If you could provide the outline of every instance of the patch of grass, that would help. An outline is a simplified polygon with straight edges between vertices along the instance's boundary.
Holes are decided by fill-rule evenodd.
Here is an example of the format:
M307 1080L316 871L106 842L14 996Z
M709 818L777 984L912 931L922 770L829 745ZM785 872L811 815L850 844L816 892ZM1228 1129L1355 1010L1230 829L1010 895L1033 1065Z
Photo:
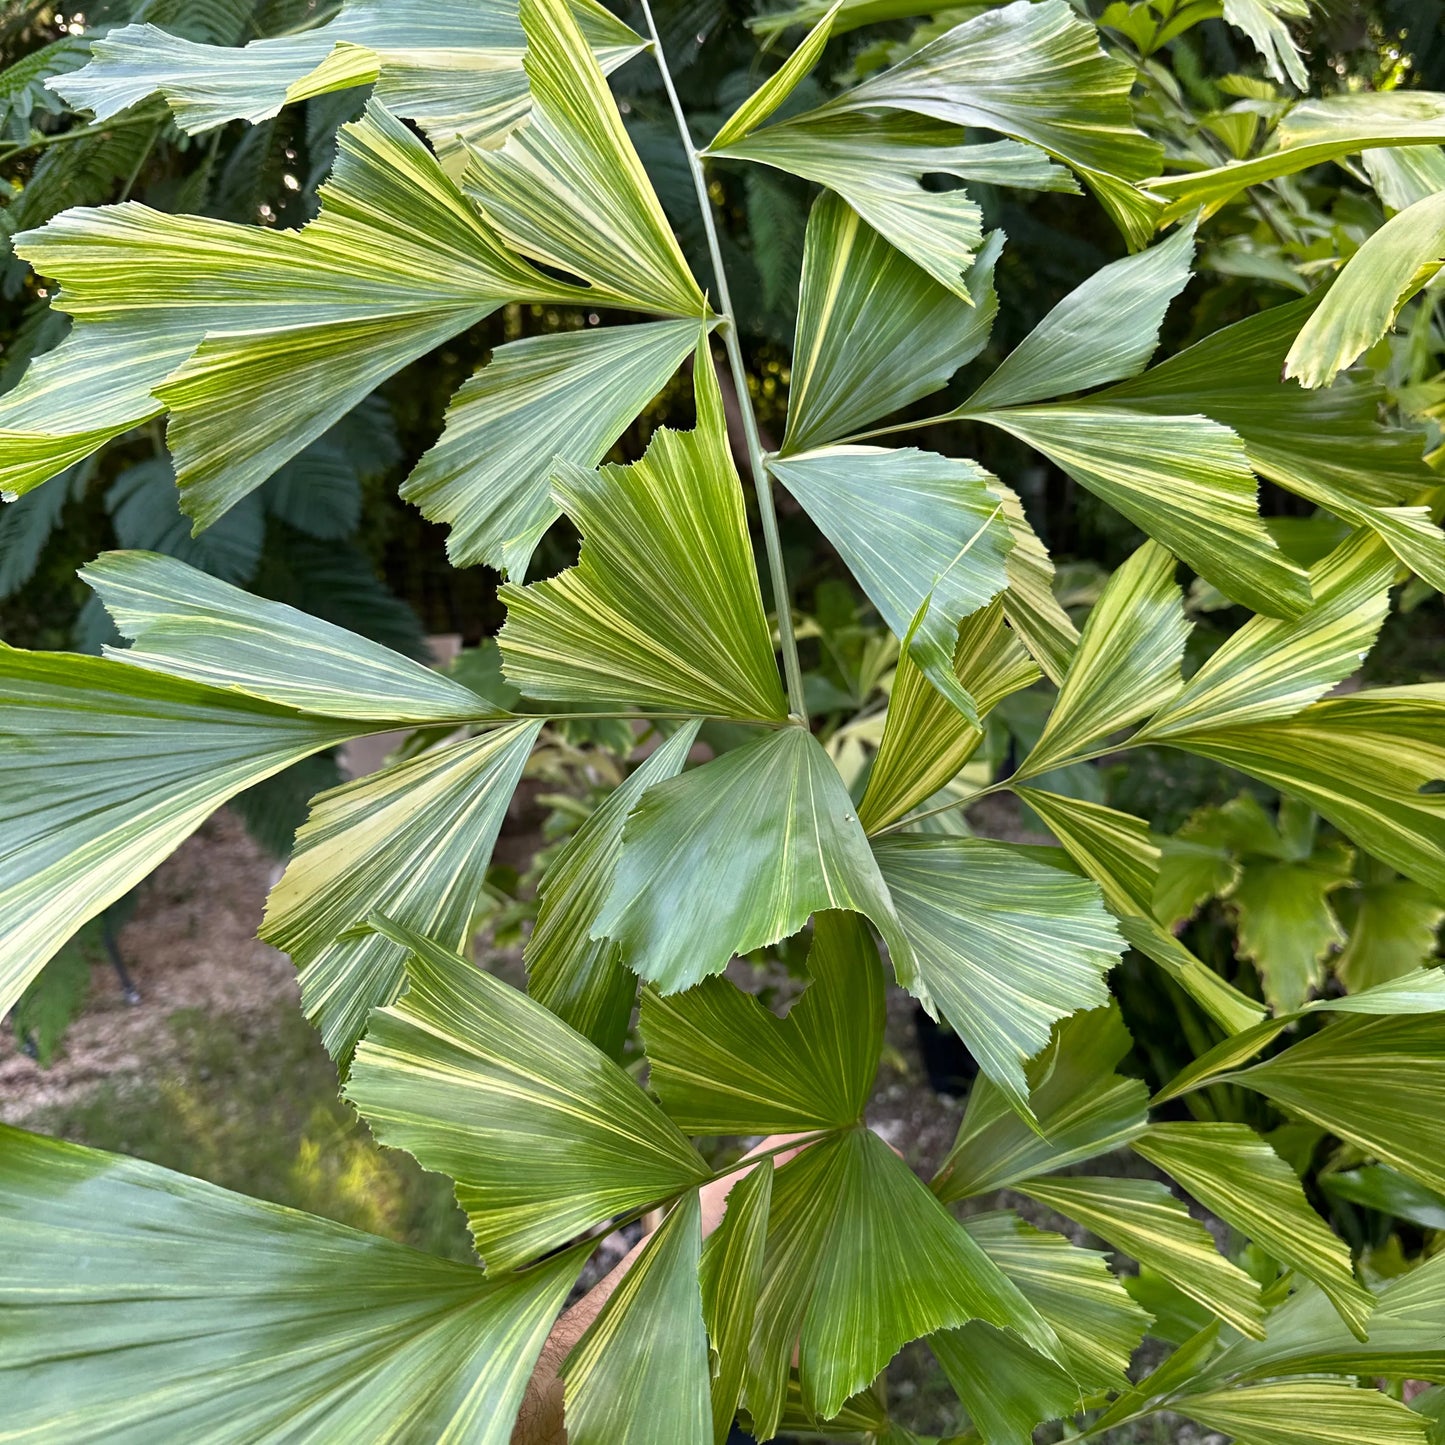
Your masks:
M101 1149L135 1156L258 1198L304 1210L450 1258L473 1260L468 1233L446 1178L423 1171L409 1156L377 1146L350 1106L338 1098L336 1072L314 1031L292 1004L278 1004L272 1012L241 1020L184 1009L169 1017L172 1051L154 1055L138 1075L103 1083L82 1101L41 1111L26 1123L33 1129Z

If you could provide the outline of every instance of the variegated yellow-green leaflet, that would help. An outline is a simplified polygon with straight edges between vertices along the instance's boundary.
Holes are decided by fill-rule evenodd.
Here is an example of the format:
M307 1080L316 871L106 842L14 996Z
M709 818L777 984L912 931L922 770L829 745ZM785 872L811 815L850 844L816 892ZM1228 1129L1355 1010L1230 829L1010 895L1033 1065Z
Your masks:
M814 204L808 222L790 389L787 428L781 451L784 456L839 439L937 389L986 346L998 303L991 278L1004 238L996 232L970 272L973 292L971 308L936 282L834 196L824 195Z
M317 797L284 874L269 896L262 937L288 954L301 970L302 1003L337 1063L344 1066L365 1029L371 1008L393 1003L403 983L406 948L380 934L345 937L375 911L454 948L463 946L484 884L492 850L516 786L543 724L528 720L428 752Z
M627 703L645 708L764 721L781 721L787 713L751 550L740 486L730 457L718 383L704 348L695 371L699 423L693 432L655 431L642 461L593 473L559 460L553 471L554 497L584 536L578 566L547 582L501 589L509 618L499 638L507 677L527 694L597 709Z
M1105 977L1124 949L1093 882L1041 864L1005 845L980 840L898 836L875 841L875 854L917 961L916 971L899 979L947 1019L983 1070L1016 1109L1030 1118L1025 1063L1048 1043L1051 1026L1062 1016L1108 1002Z
M1129 1142L1147 1126L1148 1089L1142 1082L1112 1072L1132 1046L1115 1006L1073 1014L1056 1025L1050 1047L1032 1060L1027 1070L1034 1123L1027 1122L986 1075L975 1082L957 1138L931 1186L941 1200L952 1202L1006 1186L1107 1152Z
M505 1445L539 1352L586 1256L574 1249L524 1273L492 1276L307 1214L256 1201L143 1162L45 1139L0 1125L0 1243L8 1262L0 1288L0 1308L26 1325L0 1337L0 1384L6 1403L3 1431L7 1440L128 1441L164 1438L250 1445L261 1437L298 1440L466 1440L477 1445Z
M1163 1170L1214 1214L1251 1238L1286 1267L1315 1282L1325 1292L1355 1335L1364 1340L1373 1303L1372 1294L1353 1277L1349 1249L1314 1213L1293 1170L1247 1125L1228 1122L1157 1123L1132 1143L1135 1151Z
M1018 140L1030 142L1071 166L1092 188L1133 245L1142 245L1153 229L1159 206L1132 184L1157 170L1163 152L1135 127L1129 97L1134 74L1130 67L1103 54L1095 28L1062 0L1045 0L1039 4L1018 2L980 15L926 44L892 68L865 81L813 113L821 117L892 109L959 125L982 126ZM1069 119L1060 121L1061 101Z
M593 468L697 346L702 333L694 321L674 320L530 337L498 347L487 364L459 389L448 409L444 433L403 484L400 492L431 520L450 524L448 555L456 566L486 564L521 581L540 537L559 514L549 486L555 457Z
M702 317L708 310L610 94L604 76L565 0L521 0L520 17L529 44L525 64L533 108L526 126L514 132L498 150L473 150L466 177L467 188L491 221L518 251L584 281L593 304L614 305L655 313Z
M1445 260L1445 197L1444 193L1424 198L1393 217L1352 255L1297 337L1287 357L1285 374L1312 388L1324 387L1380 338L1392 324L1399 308Z
M808 967L813 981L785 1019L780 1020L755 997L718 978L709 978L685 992L664 998L649 989L643 997L641 1027L650 1063L649 1084L674 1120L690 1135L761 1134L847 1127L859 1121L873 1086L884 1028L884 978L873 942L863 921L855 914L828 912L818 913Z
M583 299L584 289L550 279L507 251L412 133L373 100L362 120L342 129L338 158L315 221L295 233L192 217L165 216L135 203L66 212L44 228L17 238L17 252L62 285L58 305L77 320L67 340L33 366L0 404L0 436L6 455L0 486L7 494L23 492L137 423L170 410L169 438L185 508L201 526L217 518L403 365L512 299ZM84 395L83 414L65 402ZM285 408L273 404L281 389L289 396Z
M1299 20L1309 15L1308 0L1223 0L1223 18L1248 36L1263 60L1268 73L1281 85L1287 80L1299 91L1307 91L1309 87L1308 74L1299 50L1286 24L1286 19Z
M929 1338L929 1345L982 1439L1002 1445L1031 1445L1037 1424L1069 1415L1077 1408L1081 1392L1065 1368L1032 1351L1008 1333L976 1320L958 1330L939 1332Z
M1003 512L1014 538L1007 562L1008 587L1005 593L1005 614L1011 627L1020 637L1049 680L1061 686L1081 636L1068 613L1059 603L1052 588L1055 570L1046 549L1028 521L1017 493L1001 481L993 489L1003 500Z
M707 1166L681 1133L618 1065L532 1000L437 945L377 916L376 927L410 951L406 990L395 1004L373 1013L371 1027L356 1052L346 1092L382 1142L411 1152L428 1168L451 1175L489 1272L500 1271L541 1256L615 1214L666 1201L708 1178Z
M1170 1408L1212 1429L1218 1429L1252 1445L1355 1445L1367 1439L1373 1445L1429 1445L1430 1437L1424 1417L1376 1389L1362 1388L1340 1381L1288 1381L1178 1398L1170 1402Z
M1250 186L1302 171L1327 161L1374 148L1445 143L1445 94L1401 89L1387 92L1346 92L1319 99L1303 100L1286 113L1275 132L1277 147L1258 157L1184 175L1154 178L1145 183L1150 193L1170 203L1165 219L1192 211L1201 205L1212 211Z
M964 1228L1055 1331L1062 1346L1061 1360L1078 1390L1120 1389L1126 1369L1149 1323L1149 1316L1135 1304L1099 1252L1080 1248L1061 1235L1037 1229L1009 1212L975 1214L964 1220Z
M1029 1179L1013 1187L1080 1224L1119 1251L1156 1270L1189 1297L1244 1334L1263 1339L1265 1314L1258 1283L1218 1252L1212 1236L1164 1186L1155 1180L1088 1177Z
M375 98L394 113L419 122L445 160L464 154L465 144L493 145L527 114L530 104L523 64L525 42L515 0L345 0L339 12L317 28L254 41L240 48L195 43L147 23L119 27L95 41L88 66L58 78L53 87L73 105L93 111L98 120L106 120L158 91L165 96L181 129L195 135L237 118L258 122L277 114L285 104L349 87L376 83ZM642 48L640 38L593 0L568 0L604 72L615 69Z
M699 1196L692 1190L675 1205L563 1364L567 1445L653 1445L661 1439L657 1424L666 1419L666 1438L678 1445L707 1445L712 1438L709 1355L699 1279L701 1232Z
M978 721L977 704L954 671L953 656L960 621L987 604L1007 586L1006 560L1013 538L999 498L991 489L994 478L976 464L910 448L893 451L855 446L826 448L773 460L769 470L801 503L835 547L883 618L930 681L971 724Z
M1098 395L1097 400L1163 415L1201 413L1234 429L1243 441L1249 462L1257 473L1332 511L1350 524L1374 529L1404 564L1437 587L1445 587L1445 538L1423 507L1411 506L1437 479L1423 461L1420 433L1380 424L1383 388L1358 371L1342 375L1329 387L1311 391L1280 378L1295 335L1320 303L1320 292L1300 301L1272 308L1210 335L1183 352Z
M695 722L683 725L603 801L551 863L539 887L537 919L525 948L529 994L612 1057L621 1058L637 989L637 978L622 962L617 945L609 939L594 939L590 933L615 876L626 818L646 789L681 772L700 725Z
M815 736L801 727L787 726L726 753L703 767L650 788L628 819L615 881L594 927L593 936L615 940L627 965L667 994L721 971L732 956L790 937L818 910L841 909L865 914L883 934L899 977L912 975L913 954L842 779Z
M872 1380L905 1341L976 1317L1008 1329L1051 1356L1061 1352L1057 1336L1028 1301L877 1135L857 1128L813 1146L779 1170L773 1186L761 1291L744 1392L756 1435L768 1438L781 1415L789 1364L796 1345L803 1406L809 1415L826 1419Z
M984 737L981 727L969 723L949 700L933 686L907 650L899 661L890 696L884 731L859 808L859 817L869 834L880 831L929 798L959 773ZM960 626L951 664L960 684L974 700L979 717L985 716L1001 699L1037 681L1040 673L1004 622L1004 602L1000 599L967 617Z

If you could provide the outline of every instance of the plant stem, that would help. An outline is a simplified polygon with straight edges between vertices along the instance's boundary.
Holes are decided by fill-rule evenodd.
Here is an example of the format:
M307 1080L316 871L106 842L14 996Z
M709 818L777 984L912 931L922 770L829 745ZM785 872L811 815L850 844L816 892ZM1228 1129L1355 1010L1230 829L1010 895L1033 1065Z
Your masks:
M807 723L801 670L792 619L791 596L786 574L771 483L766 468L737 332L737 327L705 175L668 67L649 1L641 0L653 51L689 165L706 234L722 318L720 327L739 403L767 554L790 709L799 722Z

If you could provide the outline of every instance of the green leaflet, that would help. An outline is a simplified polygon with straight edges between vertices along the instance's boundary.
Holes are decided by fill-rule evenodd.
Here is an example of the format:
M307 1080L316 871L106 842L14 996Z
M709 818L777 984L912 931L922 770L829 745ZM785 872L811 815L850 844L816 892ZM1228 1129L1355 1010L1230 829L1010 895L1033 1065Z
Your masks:
M520 722L476 738L438 748L316 797L285 872L270 894L261 936L290 956L301 971L302 1006L320 1031L329 1053L343 1068L366 1027L371 1008L393 1003L404 981L406 948L378 933L346 937L376 911L419 934L458 949L464 947L497 837L514 791L543 724Z
M1305 1285L1270 1315L1266 1339L1232 1341L1204 1371L1197 1383L1211 1390L1226 1381L1247 1381L1276 1376L1326 1373L1394 1376L1430 1380L1445 1380L1445 1256L1435 1255L1386 1285L1376 1297L1367 1341L1357 1339L1317 1287Z
M909 652L901 654L890 696L883 734L859 809L859 818L868 833L878 832L935 794L959 773L984 737L980 728L969 723L949 700L931 684ZM1040 673L1004 622L1004 600L999 599L973 613L960 624L952 659L953 672L983 717L1003 698L1037 681Z
M1009 583L1005 596L1005 614L1011 627L1016 631L1045 674L1056 686L1061 685L1079 641L1079 632L1053 593L1054 567L1048 553L1027 520L1020 499L1012 489L1000 482L992 489L1004 500L1003 514L1012 529L1014 544L1008 555L1007 570Z
M1160 865L1160 853L1146 821L1090 801L1033 789L1017 788L1016 795L1037 813L1081 870L1098 884L1109 909L1119 915L1151 915L1156 876Z
M1388 595L1396 560L1372 534L1360 533L1344 542L1310 571L1313 604L1294 622L1255 616L1233 634L1201 666L1181 691L1135 735L1133 742L1159 741L1188 735L1191 730L1209 730L1292 716L1356 671L1364 655L1370 650L1389 609Z
M524 578L536 544L558 514L549 483L557 456L586 468L595 467L698 344L700 331L693 320L675 320L529 337L497 347L490 361L459 389L450 405L442 438L421 459L400 491L431 520L449 524L448 555L456 566L488 564L518 580Z
M1013 540L998 497L991 491L992 476L974 463L911 449L835 447L771 461L770 470L803 506L836 548L882 617L932 683L972 724L978 722L976 703L955 672L953 657L960 621L986 605L1008 583L1004 564Z
M922 183L926 175L947 174L961 180L1036 190L1075 192L1079 189L1068 171L1051 163L1043 150L1009 140L969 145L963 127L902 113L882 111L859 114L808 113L720 147L715 141L708 154L764 164L813 181L838 194L866 222L947 290L967 301L978 278L964 275L980 239L981 211L962 188L947 191L929 190Z
M1445 98L1435 92L1402 91L1341 93L1323 99L1304 99L1285 114L1276 131L1277 148L1261 156L1179 176L1157 177L1145 183L1148 192L1170 203L1165 218L1187 213L1202 205L1211 212L1246 188L1369 148L1445 143Z
M1445 537L1418 509L1405 506L1436 481L1422 459L1423 439L1421 432L1383 426L1378 420L1385 394L1373 379L1355 371L1339 377L1331 387L1312 391L1280 379L1294 335L1321 302L1318 294L1271 309L1220 330L1141 375L1101 394L1096 400L1166 415L1200 412L1234 429L1242 439L1251 466L1261 475L1330 510L1354 526L1367 526L1377 532L1402 562L1437 585L1445 586Z
M1445 259L1445 194L1426 197L1395 215L1364 242L1339 273L1327 294L1301 330L1287 356L1285 373L1310 389L1328 385L1339 372L1352 364L1391 327L1400 305L1418 289L1418 272Z
M337 163L321 194L322 214L298 232L158 213L136 203L70 211L17 240L17 253L62 286L61 306L77 325L0 403L0 433L11 461L0 469L0 489L22 493L106 440L167 409L172 412L169 440L186 511L202 526L213 521L405 364L510 300L577 297L578 289L551 280L506 252L416 137L373 100L362 120L342 128ZM74 397L85 397L84 415L74 416Z
M1157 1270L1179 1289L1245 1335L1264 1337L1264 1312L1257 1283L1218 1252L1210 1234L1163 1185L1152 1179L1056 1178L1031 1180L1015 1186L1022 1192L1084 1226L1119 1251Z
M865 1129L856 1129L811 1146L778 1171L774 1181L762 1285L746 1383L746 1398L757 1436L769 1438L781 1414L789 1361L796 1341L803 1408L813 1417L827 1418L873 1380L905 1341L978 1318L1014 1331L1047 1354L1059 1350L1057 1338L1026 1299L878 1136Z
M1032 1351L1009 1334L977 1321L956 1330L931 1335L929 1346L966 1409L974 1429L992 1445L1033 1445L1034 1429L1039 1423L1071 1414L1079 1405L1080 1391L1065 1369Z
M1064 1350L1061 1357L1077 1387L1087 1391L1117 1389L1149 1323L1149 1316L1135 1304L1108 1265L1105 1255L1076 1246L1061 1235L1037 1229L1007 1211L972 1215L962 1222L965 1229L1055 1331Z
M1038 1127L1025 1123L1003 1094L985 1077L975 1083L955 1142L931 1186L940 1199L949 1203L993 1190L1105 1153L1127 1143L1147 1126L1148 1091L1142 1082L1112 1072L1133 1045L1115 1007L1111 1007L1073 1015L1056 1026L1053 1046L1029 1064L1030 1106Z
M1234 601L1271 616L1296 616L1309 604L1307 574L1287 559L1262 523L1257 508L1257 485L1240 439L1224 425L1200 416L1163 416L1097 403L1091 398L1085 402L966 412L972 418L999 427L1044 454L1076 480L1169 549Z
M766 1134L846 1127L859 1121L874 1084L885 1021L883 973L871 935L858 915L823 911L817 915L809 966L812 982L784 1019L778 1019L761 1001L722 978L709 978L683 993L664 998L649 989L643 996L641 1027L650 1064L649 1085L680 1128L690 1135Z
M392 1006L374 1011L369 1031L356 1051L346 1092L381 1142L412 1152L427 1168L450 1174L488 1268L495 1273L543 1254L614 1215L658 1203L704 1182L709 1170L691 1145L621 1068L540 1005L435 944L377 917L376 927L411 950L406 991Z
M1334 973L1353 994L1396 980L1431 962L1440 925L1445 919L1445 907L1422 886L1394 875L1392 871L1375 868L1360 871L1360 884L1335 893L1331 903L1349 938L1332 963Z
M404 1441L464 1439L477 1445L505 1445L535 1361L584 1259L574 1250L523 1274L491 1276L325 1220L239 1195L143 1162L45 1139L0 1126L0 1244L7 1260L0 1301L14 1327L0 1338L6 1440L130 1444L166 1439L250 1445L259 1439Z
M616 944L589 935L615 875L626 817L647 788L680 772L698 732L698 722L683 724L614 790L586 821L548 867L538 889L539 912L524 951L530 995L613 1058L620 1059L637 990L637 978L623 965Z
M1135 127L1130 100L1133 69L1103 54L1094 25L1082 19L1062 0L1033 4L1019 2L969 19L911 54L891 69L872 77L821 107L815 114L826 117L878 110L898 110L959 125L980 126L1035 145L1072 167L1096 193L1133 246L1143 245L1153 229L1157 205L1132 185L1158 168L1161 150Z
M1437 1012L1415 1016L1347 1017L1304 1039L1262 1063L1224 1075L1224 1079L1263 1094L1278 1105L1312 1121L1437 1192L1445 1191L1445 1132L1439 1110L1429 1102L1445 1084L1445 1016Z
M1368 852L1425 886L1434 896L1445 898L1445 797L1422 789L1445 775L1445 685L1427 684L1414 687L1369 690L1322 700L1287 719L1192 733L1178 745L1236 768L1307 803Z
M1361 152L1361 163L1381 201L1392 210L1403 210L1416 202L1445 188L1445 153L1439 146L1407 146L1403 147L1372 148Z
M104 603L130 648L109 650L108 656L135 666L252 697L304 713L368 723L423 724L475 721L498 717L496 706L445 675L367 639L283 604L255 596L170 557L140 552L109 552L80 573Z
M1190 281L1195 229L1189 224L1149 249L1101 268L1058 303L975 392L960 410L976 412L1037 402L1133 376L1145 367L1158 345L1160 328L1169 304Z
M812 70L828 41L833 20L845 0L834 0L832 7L819 20L785 63L739 106L719 130L708 149L714 152L744 137L768 120L788 98L802 79Z
M1356 1445L1363 1440L1375 1445L1428 1445L1426 1421L1406 1406L1374 1389L1360 1388L1338 1381L1289 1381L1180 1398L1170 1407L1212 1429L1222 1430L1251 1445Z
M700 1267L703 1312L715 1362L712 1381L714 1445L725 1445L736 1416L746 1368L761 1283L774 1168L770 1158L751 1168L729 1191L725 1218L704 1246Z
M1232 1123L1186 1122L1154 1124L1131 1145L1136 1152L1163 1170L1211 1212L1252 1239L1281 1264L1316 1283L1325 1292L1357 1337L1364 1339L1374 1302L1370 1292L1354 1279L1348 1247L1320 1219L1308 1203L1295 1172L1248 1125Z
M26 653L0 646L0 974L0 1008L9 1011L41 966L75 931L146 876L223 803L242 791L309 755L386 724L310 715L183 679L160 676L122 662L63 654Z
M645 707L750 720L781 721L787 713L752 555L740 486L728 451L720 392L705 348L695 372L699 426L687 433L656 429L641 462L589 472L559 460L552 476L554 496L582 532L583 546L577 566L546 582L501 589L509 617L499 637L507 678L528 695L600 707L625 701Z
M1194 955L1170 930L1165 928L1153 917L1138 915L1120 918L1120 930L1131 945L1163 969L1226 1031L1233 1034L1250 1028L1264 1016L1266 1008L1217 975Z
M617 876L592 933L618 943L625 963L666 995L722 971L730 958L795 934L816 911L844 909L865 914L885 936L896 973L907 978L914 959L842 778L818 741L804 729L790 725L737 748L695 770L651 787L628 819Z
M697 1191L690 1191L675 1205L564 1362L567 1445L707 1445L712 1437L709 1357L698 1272L701 1251L700 1208Z
M418 121L446 161L468 144L492 144L528 112L529 100L522 64L526 44L514 0L348 0L337 16L316 29L251 42L241 48L197 44L145 23L118 28L94 42L91 63L56 86L70 103L106 119L159 91L165 96L180 127L193 135L238 118L258 122L277 114L285 104L346 87L376 82L376 98L395 114ZM573 12L604 70L615 69L640 48L639 37L592 0L571 0Z
M1175 577L1176 559L1156 542L1146 542L1114 573L1086 623L1082 639L1039 740L1015 774L1020 780L1047 772L1084 753L1122 729L1155 712L1174 697L1182 685L1179 670L1189 631Z
M837 440L945 385L954 372L985 348L998 306L991 277L1004 239L996 232L970 273L976 295L972 307L949 292L834 196L824 194L812 205L807 229L790 387L787 428L782 447L785 456Z
M874 852L917 961L917 972L908 977L899 969L900 982L938 1009L968 1046L983 1071L1017 1111L1030 1118L1025 1063L1049 1042L1051 1026L1064 1015L1108 1003L1105 979L1124 947L1093 882L1036 862L1010 846L969 838L929 838L901 835L875 841Z
M473 150L466 174L467 190L515 250L585 281L592 303L677 316L703 317L709 312L614 103L604 76L564 0L521 0L520 15L528 46L525 66L533 108L527 125L512 132L499 150Z

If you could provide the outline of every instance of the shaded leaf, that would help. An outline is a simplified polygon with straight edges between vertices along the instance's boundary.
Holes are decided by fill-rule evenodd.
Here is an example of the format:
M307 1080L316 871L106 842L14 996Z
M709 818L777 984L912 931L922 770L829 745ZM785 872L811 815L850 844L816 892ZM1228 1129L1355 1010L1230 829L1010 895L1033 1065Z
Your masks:
M382 1143L412 1152L424 1167L452 1175L480 1251L492 1273L545 1253L616 1214L658 1203L706 1180L707 1165L677 1129L620 1067L538 1004L436 944L377 917L377 928L412 951L407 968L408 989L393 1005L374 1011L370 1028L356 1052L346 1092Z
M1361 877L1359 885L1335 894L1331 902L1349 937L1333 964L1334 972L1353 993L1395 980L1428 963L1436 952L1436 940L1440 924L1445 920L1445 907L1422 886L1391 874L1382 880L1375 874Z
M761 1292L745 1392L755 1434L768 1439L781 1415L789 1362L796 1341L803 1408L811 1417L828 1418L875 1378L897 1350L909 1340L977 1318L1014 1330L1046 1352L1058 1350L1057 1339L1030 1304L880 1138L869 1130L856 1129L814 1145L776 1172Z
M709 978L685 992L665 998L650 990L644 994L640 1025L650 1063L649 1084L673 1119L688 1135L765 1134L845 1127L859 1121L872 1089L883 1039L885 982L872 938L858 915L824 911L817 916L808 964L812 982L784 1019L778 1019L759 999L721 978Z
M803 506L836 548L885 621L935 687L972 723L977 721L977 706L953 667L959 622L991 601L1006 585L1005 561L1012 539L998 499L990 489L992 476L974 463L911 449L836 447L775 460L769 468Z
M1075 1010L1099 1007L1109 1001L1105 978L1124 948L1092 882L1035 862L1007 845L966 838L952 839L897 836L875 841L875 854L917 961L917 973L899 980L938 1009L967 1045L983 1071L1020 1113L1029 1114L1026 1062L1048 1043L1052 1024Z
M618 1284L562 1366L566 1405L566 1434L569 1445L705 1445L712 1439L708 1348L698 1276L701 1249L700 1208L697 1191L690 1191L677 1203Z
M817 739L800 727L785 727L733 750L698 769L650 788L626 822L621 863L592 935L616 940L626 964L667 994L686 988L723 969L730 958L796 934L814 912L843 908L869 916L888 942L895 970L906 975L913 957L843 781Z
M613 790L550 864L538 888L538 914L524 951L530 995L613 1058L621 1057L637 988L637 979L622 962L617 946L611 940L591 938L591 930L615 875L626 817L647 788L680 772L697 735L698 723L684 724Z
M1032 1445L1035 1426L1071 1413L1079 1404L1080 1392L1063 1367L1030 1350L1010 1334L976 1320L958 1330L941 1332L930 1337L929 1346L965 1408L975 1430L991 1445Z

